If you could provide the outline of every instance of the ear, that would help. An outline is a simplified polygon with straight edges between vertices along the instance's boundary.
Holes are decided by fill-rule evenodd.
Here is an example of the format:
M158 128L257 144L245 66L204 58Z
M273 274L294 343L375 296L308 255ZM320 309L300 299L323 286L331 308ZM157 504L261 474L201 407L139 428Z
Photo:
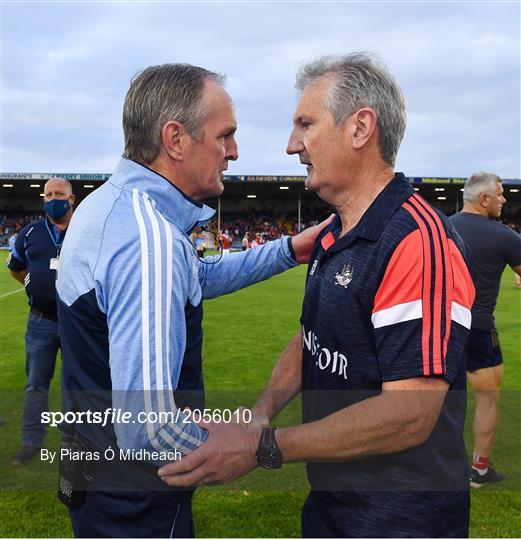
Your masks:
M375 111L370 108L362 108L354 113L349 120L352 145L354 149L361 149L365 147L371 139L377 127L377 119Z
M71 203L73 205L75 204L76 196L73 194L70 195Z
M182 161L186 151L187 142L187 138L191 139L191 138L182 124L176 121L169 121L162 127L162 142L164 150L170 157L176 161Z
M479 194L479 202L485 209L488 205L488 200L487 193L483 192Z

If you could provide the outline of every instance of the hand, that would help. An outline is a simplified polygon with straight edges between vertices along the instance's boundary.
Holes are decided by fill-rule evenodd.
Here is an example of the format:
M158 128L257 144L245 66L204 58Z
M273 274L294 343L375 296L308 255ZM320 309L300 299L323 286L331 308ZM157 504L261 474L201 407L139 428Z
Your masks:
M321 231L333 221L335 214L331 214L328 218L317 225L308 228L292 238L292 247L295 254L295 260L300 264L309 262L309 257L314 244Z
M228 483L235 479L248 473L258 465L255 456L260 439L261 428L249 429L240 424L217 423L210 422L198 424L209 432L209 436L206 442L195 451L179 460L165 465L158 470L161 480L170 486L183 487L190 487Z

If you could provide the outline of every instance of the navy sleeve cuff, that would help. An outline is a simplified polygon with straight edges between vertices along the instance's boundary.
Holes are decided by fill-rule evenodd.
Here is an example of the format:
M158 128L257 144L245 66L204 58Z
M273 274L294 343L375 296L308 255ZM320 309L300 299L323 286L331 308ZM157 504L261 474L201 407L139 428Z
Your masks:
M25 265L15 257L14 251L13 253L12 251L6 263L6 267L15 272L19 272L26 269Z
M295 254L292 243L292 237L290 236L287 237L288 241L288 248L290 252L291 256L295 262L297 262Z

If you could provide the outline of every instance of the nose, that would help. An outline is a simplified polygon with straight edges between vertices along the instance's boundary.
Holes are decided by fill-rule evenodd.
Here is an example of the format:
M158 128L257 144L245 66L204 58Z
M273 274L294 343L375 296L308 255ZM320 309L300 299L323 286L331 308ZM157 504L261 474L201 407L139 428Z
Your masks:
M302 152L304 149L302 142L295 129L291 132L286 150L287 154L292 155Z
M225 158L228 160L235 161L239 158L238 151L238 147L234 137L231 137L231 139L228 144L226 150L226 154Z

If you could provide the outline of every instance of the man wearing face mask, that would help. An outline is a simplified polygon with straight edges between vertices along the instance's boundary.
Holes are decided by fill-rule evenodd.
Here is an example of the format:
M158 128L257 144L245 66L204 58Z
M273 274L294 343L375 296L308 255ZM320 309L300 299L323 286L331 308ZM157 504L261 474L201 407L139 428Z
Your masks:
M66 231L72 216L75 198L70 181L60 178L52 178L44 185L44 205L45 217L24 227L17 236L12 252L7 263L13 277L23 285L29 298L30 310L25 339L26 347L26 365L27 381L23 420L23 437L22 446L13 459L13 465L23 465L33 458L43 445L45 429L40 420L42 411L48 410L48 396L50 382L54 373L57 352L59 347L55 283L60 250Z

